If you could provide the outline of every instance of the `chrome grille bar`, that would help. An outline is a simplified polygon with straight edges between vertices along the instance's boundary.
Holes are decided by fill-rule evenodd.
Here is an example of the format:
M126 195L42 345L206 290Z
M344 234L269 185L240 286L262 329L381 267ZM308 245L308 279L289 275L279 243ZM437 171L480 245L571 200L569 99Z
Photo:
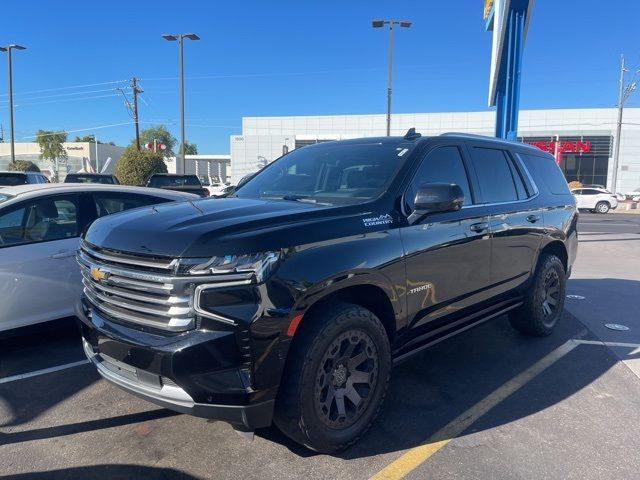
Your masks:
M83 241L76 257L81 270L85 296L89 303L99 312L116 321L121 321L169 331L184 331L195 327L196 316L207 312L200 313L194 306L194 291L198 285L203 284L210 288L249 284L253 277L251 273L197 276L189 275L176 275L178 259L163 259L119 253L95 247Z

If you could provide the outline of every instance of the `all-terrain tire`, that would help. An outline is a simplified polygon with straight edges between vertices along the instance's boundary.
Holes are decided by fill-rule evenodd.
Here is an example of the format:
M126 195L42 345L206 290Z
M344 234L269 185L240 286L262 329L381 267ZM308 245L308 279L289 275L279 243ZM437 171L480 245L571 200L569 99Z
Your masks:
M540 258L531 284L525 293L524 304L509 314L509 319L512 326L521 333L534 336L547 336L552 332L563 311L566 287L566 275L563 263L556 255L543 254Z
M382 324L375 314L360 306L343 302L339 302L332 305L326 305L311 313L304 321L295 335L287 360L275 406L274 423L286 435L295 441L319 452L330 453L344 449L357 442L369 428L380 410L387 388L392 364L389 338Z

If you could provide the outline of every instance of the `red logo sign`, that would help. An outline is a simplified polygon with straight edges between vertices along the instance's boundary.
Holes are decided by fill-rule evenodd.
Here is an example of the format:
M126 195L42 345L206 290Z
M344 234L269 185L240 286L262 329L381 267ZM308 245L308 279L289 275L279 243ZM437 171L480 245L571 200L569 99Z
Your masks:
M587 153L591 151L591 141L575 141L577 142L559 140L561 141L539 141L527 142L527 143L552 154L558 154L571 152L572 153Z

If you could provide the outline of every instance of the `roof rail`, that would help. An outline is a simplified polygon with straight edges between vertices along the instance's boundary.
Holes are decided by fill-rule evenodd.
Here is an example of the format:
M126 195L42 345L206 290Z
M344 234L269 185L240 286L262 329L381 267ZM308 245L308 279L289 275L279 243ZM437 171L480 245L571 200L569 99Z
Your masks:
M423 136L419 133L415 131L417 130L413 127L407 131L403 138L407 140L414 140Z
M473 134L460 132L447 132L440 135L441 136L459 136L471 138L484 139L504 140L505 141L504 139L499 139L495 137L488 135Z

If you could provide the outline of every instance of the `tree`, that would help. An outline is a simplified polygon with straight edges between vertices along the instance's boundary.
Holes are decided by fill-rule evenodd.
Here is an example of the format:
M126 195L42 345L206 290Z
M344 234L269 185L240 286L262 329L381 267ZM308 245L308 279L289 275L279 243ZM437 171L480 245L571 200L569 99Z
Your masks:
M161 124L161 125L151 127L140 131L140 140L141 148L144 148L144 145L148 143L153 144L155 138L157 143L165 145L166 149L162 152L166 156L174 156L174 150L173 150L177 143L176 138L167 130L166 126ZM135 145L135 140L134 138L130 144Z
M41 151L40 158L52 162L54 174L52 181L57 182L59 178L58 160L66 160L68 157L67 153L63 145L63 143L67 141L67 133L63 131L56 132L54 131L48 131L40 129L36 134L36 139Z
M30 161L26 160L16 160L8 165L8 171L27 171L40 172L39 167L34 163Z
M92 143L96 141L95 137L92 135L86 135L82 137L76 135L74 142L88 142ZM103 142L99 140L97 140L98 145L103 143Z
M67 133L63 131L58 132L50 131L46 131L41 129L37 131L36 138L41 150L40 158L45 160L54 161L57 159L67 159L67 153L62 144L67 141Z
M197 155L198 153L198 149L196 144L185 141L185 155Z
M149 176L155 173L167 173L167 168L165 163L161 154L146 150L138 151L135 145L130 145L123 153L115 165L114 174L121 184L128 185L144 186L148 180Z

